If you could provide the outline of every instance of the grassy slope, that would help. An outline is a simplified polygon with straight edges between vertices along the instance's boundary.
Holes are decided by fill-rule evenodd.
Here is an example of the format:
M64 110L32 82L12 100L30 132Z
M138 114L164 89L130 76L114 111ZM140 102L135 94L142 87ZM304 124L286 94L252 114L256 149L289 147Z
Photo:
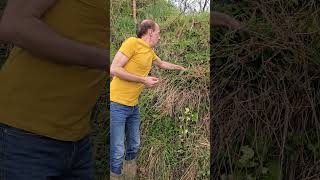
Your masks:
M153 89L146 89L143 94L140 100L142 118L141 133L141 149L139 161L140 175L142 179L181 179L189 178L194 179L197 177L203 179L208 178L209 162L209 142L208 138L209 118L208 112L209 104L208 94L209 80L209 16L205 13L194 16L187 16L181 15L177 9L162 0L157 0L153 3L146 1L137 3L138 21L147 18L151 18L158 22L161 28L161 41L156 50L157 55L164 60L183 65L189 68L189 72L166 71L155 69L151 73L161 79L161 84L157 87ZM127 1L117 1L112 3L111 16L111 57L113 57L116 51L120 46L122 41L126 38L131 36L135 36L135 28L133 20L131 16L131 8Z

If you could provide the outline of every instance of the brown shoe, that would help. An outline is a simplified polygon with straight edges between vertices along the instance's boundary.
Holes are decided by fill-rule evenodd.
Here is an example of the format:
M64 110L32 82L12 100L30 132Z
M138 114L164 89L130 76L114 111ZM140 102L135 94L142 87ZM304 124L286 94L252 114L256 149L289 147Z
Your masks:
M123 165L123 169L124 179L127 180L136 180L137 178L136 173L137 175L137 166L136 159L132 159L134 160L127 161L125 160Z
M116 174L110 171L110 180L124 180L123 174L119 175Z

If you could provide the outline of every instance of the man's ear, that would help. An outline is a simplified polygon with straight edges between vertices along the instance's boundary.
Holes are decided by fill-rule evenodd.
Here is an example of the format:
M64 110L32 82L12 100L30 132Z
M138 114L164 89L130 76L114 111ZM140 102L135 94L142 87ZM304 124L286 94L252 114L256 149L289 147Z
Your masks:
M148 33L150 36L153 32L153 30L152 29L148 29Z

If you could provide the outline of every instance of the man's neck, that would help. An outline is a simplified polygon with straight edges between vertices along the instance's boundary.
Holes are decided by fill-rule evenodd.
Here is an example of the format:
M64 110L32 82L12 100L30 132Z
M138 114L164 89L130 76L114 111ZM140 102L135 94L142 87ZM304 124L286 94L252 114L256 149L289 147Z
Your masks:
M144 36L140 38L146 42L146 44L147 44L151 47L152 47L150 42L150 38L146 36Z

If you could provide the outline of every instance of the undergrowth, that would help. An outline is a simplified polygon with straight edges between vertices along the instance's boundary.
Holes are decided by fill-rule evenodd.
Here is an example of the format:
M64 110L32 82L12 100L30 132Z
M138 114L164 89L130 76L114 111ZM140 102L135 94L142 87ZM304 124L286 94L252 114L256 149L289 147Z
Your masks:
M212 140L212 157L211 166L213 179L235 179L239 180L252 179L318 179L320 175L319 155L320 151L319 130L319 82L320 78L319 69L320 45L319 2L294 0L285 1L273 0L260 0L256 1L240 0L222 4L221 1L214 1L215 9L232 15L246 24L248 31L242 32L228 31L222 28L213 28L212 49L212 57L214 62L211 73L212 80L211 84L212 124L211 134Z

